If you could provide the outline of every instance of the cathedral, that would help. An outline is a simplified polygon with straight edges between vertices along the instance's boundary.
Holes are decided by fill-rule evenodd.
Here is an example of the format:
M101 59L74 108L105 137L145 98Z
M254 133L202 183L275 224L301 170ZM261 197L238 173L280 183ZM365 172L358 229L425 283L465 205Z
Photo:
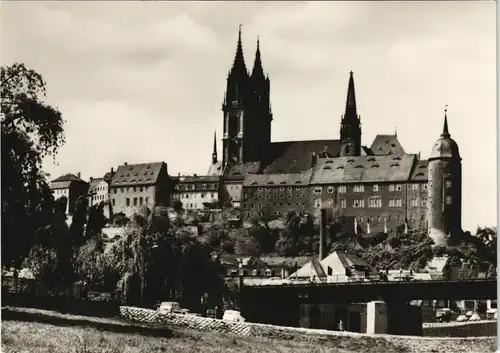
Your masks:
M320 208L329 207L339 209L346 216L354 220L355 231L367 233L393 230L400 226L407 230L411 228L425 227L436 244L447 244L450 239L461 232L461 159L457 143L451 138L445 111L443 132L433 147L429 160L421 160L419 154L406 153L396 134L390 135L377 135L370 146L362 145L362 133L360 116L357 110L353 71L349 75L346 103L341 119L339 139L271 142L271 124L273 120L270 95L270 79L264 73L260 49L258 40L252 71L247 70L244 58L240 27L234 61L227 78L227 86L222 105L223 119L222 157L219 161L217 150L217 140L215 136L211 163L208 172L210 176L221 175L225 196L241 209L246 217L280 216L292 211L302 214L314 212Z

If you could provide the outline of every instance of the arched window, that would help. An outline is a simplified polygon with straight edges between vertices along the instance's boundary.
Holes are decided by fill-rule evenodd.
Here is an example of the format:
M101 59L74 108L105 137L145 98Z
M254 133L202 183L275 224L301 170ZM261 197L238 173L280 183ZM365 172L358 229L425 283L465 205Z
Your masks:
M272 274L272 272L269 268L265 270L265 276L271 276Z
M350 147L351 146L347 145L345 147L345 152L346 154L350 153Z
M258 272L257 269L253 269L255 270L252 270L252 276L257 276Z

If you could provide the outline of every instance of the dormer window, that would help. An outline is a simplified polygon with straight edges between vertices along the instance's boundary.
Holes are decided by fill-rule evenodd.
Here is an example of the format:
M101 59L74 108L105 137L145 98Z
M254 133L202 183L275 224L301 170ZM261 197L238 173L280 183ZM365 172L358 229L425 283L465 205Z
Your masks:
M344 169L344 166L341 165L336 168L338 169Z
M370 167L375 168L379 168L380 167L379 164L374 164Z
M348 159L347 162L351 163L355 161L354 159Z
M366 160L369 161L375 161L375 158L374 157L370 157Z
M326 162L325 160L325 164L330 164L334 162L331 160L327 160Z
M324 165L323 170L331 170L331 167L329 166L325 166Z

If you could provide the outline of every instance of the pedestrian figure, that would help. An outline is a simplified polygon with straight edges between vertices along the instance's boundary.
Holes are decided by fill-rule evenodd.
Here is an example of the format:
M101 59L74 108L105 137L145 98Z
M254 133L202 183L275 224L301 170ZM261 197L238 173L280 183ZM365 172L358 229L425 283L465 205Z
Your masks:
M341 318L339 321L338 327L340 332L341 331L344 331L343 326L343 322Z

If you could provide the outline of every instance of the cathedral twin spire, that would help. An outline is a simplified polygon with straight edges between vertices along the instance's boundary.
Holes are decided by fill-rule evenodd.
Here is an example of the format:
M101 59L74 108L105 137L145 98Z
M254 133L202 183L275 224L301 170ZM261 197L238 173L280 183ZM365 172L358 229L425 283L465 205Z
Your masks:
M260 79L265 80L266 78L263 70L261 58L260 47L260 41L258 36L257 41L257 47L255 56L254 65L252 70L251 77L247 70L244 58L242 44L242 39L241 24L239 27L238 37L237 48L233 64L233 66L230 71L229 76L231 77L243 79L245 78Z

